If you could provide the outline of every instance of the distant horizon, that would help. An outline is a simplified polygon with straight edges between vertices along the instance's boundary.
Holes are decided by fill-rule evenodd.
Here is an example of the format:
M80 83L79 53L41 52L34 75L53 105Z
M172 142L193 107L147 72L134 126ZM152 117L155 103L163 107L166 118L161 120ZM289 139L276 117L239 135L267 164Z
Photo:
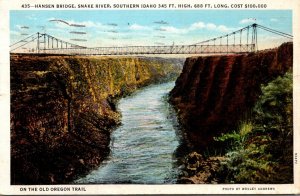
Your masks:
M255 23L292 35L292 10L183 10L112 10L72 11L68 10L58 11L33 10L27 11L14 10L10 12L10 42L11 44L27 36L37 32L46 33L63 40L76 44L89 47L120 47L138 45L143 45L147 46L154 45L189 45L212 38L224 35ZM259 50L279 46L280 44L289 40L259 29L258 34Z

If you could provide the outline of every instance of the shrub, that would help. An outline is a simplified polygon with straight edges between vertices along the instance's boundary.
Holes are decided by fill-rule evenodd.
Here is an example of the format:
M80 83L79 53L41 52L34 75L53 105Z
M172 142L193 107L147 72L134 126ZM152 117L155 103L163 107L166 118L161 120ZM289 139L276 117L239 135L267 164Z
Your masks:
M292 109L292 72L288 71L283 77L279 77L262 87L262 93L253 110L251 117L242 122L238 131L230 133L223 134L219 137L215 138L215 140L230 146L226 156L226 161L223 162L220 173L225 183L291 183L293 180L293 148Z

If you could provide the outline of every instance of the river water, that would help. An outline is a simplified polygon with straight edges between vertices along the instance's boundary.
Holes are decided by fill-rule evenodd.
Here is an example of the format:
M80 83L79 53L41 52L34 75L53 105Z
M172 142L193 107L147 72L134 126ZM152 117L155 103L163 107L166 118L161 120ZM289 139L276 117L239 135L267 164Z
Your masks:
M171 106L167 102L166 97L168 93L174 86L174 81L162 84L154 85L139 90L132 95L122 99L119 102L118 107L122 115L122 125L115 130L111 136L111 142L110 146L111 150L110 156L102 163L100 167L86 176L75 181L75 183L82 183L87 184L91 183L106 184L167 184L176 183L179 171L176 165L176 159L173 154L179 144L179 138L176 133L176 123L174 123Z

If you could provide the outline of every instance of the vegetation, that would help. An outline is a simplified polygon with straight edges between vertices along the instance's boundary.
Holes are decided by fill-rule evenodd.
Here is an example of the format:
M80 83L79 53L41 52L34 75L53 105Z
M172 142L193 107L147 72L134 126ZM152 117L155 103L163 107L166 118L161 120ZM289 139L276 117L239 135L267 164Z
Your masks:
M262 87L262 93L249 118L242 122L238 131L234 131L215 138L215 140L225 145L227 149L226 158L222 163L220 174L222 180L226 183L293 183L293 148L292 95L292 71L288 71L283 77L279 77Z

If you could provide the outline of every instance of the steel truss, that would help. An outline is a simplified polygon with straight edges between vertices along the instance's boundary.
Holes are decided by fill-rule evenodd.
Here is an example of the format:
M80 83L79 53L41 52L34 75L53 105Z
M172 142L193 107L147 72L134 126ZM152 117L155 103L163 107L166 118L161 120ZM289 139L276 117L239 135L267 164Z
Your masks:
M36 43L36 49L25 53L52 54L82 55L128 55L161 54L209 54L248 53L257 51L258 46L257 39L257 29L258 27L266 31L292 39L291 35L281 32L256 24L253 24L246 27L222 36L190 45L147 46L137 46L115 47L86 47L61 40L45 33L44 34L38 33L32 35L11 45L11 53L17 53L18 50L27 44L32 43Z

